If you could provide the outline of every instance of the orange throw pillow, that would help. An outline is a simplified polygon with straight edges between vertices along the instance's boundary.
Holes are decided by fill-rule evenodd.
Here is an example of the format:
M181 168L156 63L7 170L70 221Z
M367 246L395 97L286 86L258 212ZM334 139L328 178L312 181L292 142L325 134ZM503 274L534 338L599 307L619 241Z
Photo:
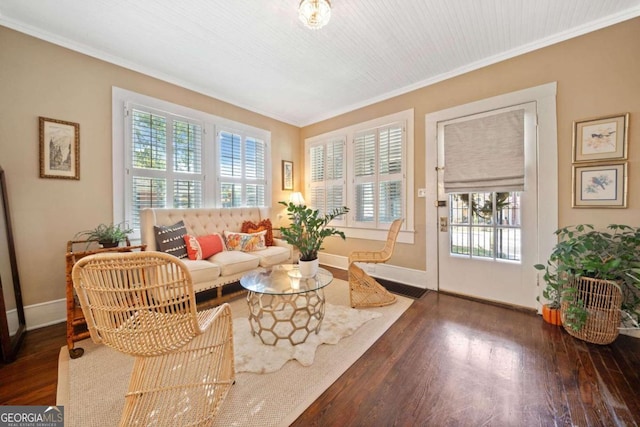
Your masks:
M241 233L258 233L266 230L265 241L266 246L274 246L272 226L270 219L264 219L256 224L250 221L244 221L241 228Z
M194 260L199 260L206 259L224 250L224 246L222 238L219 234L215 234L198 237L186 234L184 237L185 242L189 259Z

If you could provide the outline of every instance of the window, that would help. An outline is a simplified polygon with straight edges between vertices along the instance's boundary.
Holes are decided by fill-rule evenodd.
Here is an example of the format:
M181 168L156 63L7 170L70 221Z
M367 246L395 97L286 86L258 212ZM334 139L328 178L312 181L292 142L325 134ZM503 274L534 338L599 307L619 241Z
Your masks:
M351 209L342 222L334 225L344 227L347 236L358 238L384 240L391 222L400 216L406 220L397 241L413 244L413 162L407 161L413 154L413 109L401 112L362 123L311 138L306 140L306 200L310 206L323 212L345 205Z
M358 133L355 137L353 150L354 154L355 214L355 223L359 226L371 225L374 229L382 226L387 228L394 219L403 217L404 197L403 161L404 133L404 123L395 123L391 125Z
M483 192L481 193L454 193L449 195L450 239L450 254L467 256L473 258L481 258L498 260L521 261L521 192Z
M220 185L221 207L260 206L265 206L266 182L265 166L266 162L266 146L265 142L256 138L243 136L232 132L222 131L218 135L219 145L219 174L218 178Z
M270 132L136 93L113 87L113 156L114 222L127 222L135 231L132 237L137 239L140 225L140 210L147 207L189 208L214 207L269 206L271 199L270 183L267 177L271 177L270 152Z
M310 161L309 205L319 210L323 214L327 213L346 205L345 176L345 165L344 161L346 146L346 141L344 137L330 139L326 142L311 146L309 151ZM334 220L335 223L344 222L344 217L342 221Z
M130 177L128 215L130 226L137 230L140 226L140 209L148 207L170 207L193 208L203 207L202 146L202 124L169 114L134 105L129 111L130 135L129 141L130 145Z

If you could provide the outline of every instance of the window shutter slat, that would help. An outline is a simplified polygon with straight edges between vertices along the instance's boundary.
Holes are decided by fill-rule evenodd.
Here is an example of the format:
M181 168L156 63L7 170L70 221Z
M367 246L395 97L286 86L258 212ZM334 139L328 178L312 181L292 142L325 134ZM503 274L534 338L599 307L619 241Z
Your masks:
M186 173L201 173L202 169L202 161L201 157L202 149L202 126L181 121L174 121L173 135L174 153L174 171Z
M166 170L166 163L167 125L166 118L146 112L137 110L132 110L132 166L136 168L141 168L157 170Z

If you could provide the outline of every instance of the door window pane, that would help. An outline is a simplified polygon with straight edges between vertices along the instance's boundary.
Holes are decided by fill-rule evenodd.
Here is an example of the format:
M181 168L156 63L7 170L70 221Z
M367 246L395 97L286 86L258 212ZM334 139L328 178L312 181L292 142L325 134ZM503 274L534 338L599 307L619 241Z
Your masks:
M449 201L449 214L450 254L497 260L521 261L521 221L520 192L484 192L482 193L458 193L450 194Z

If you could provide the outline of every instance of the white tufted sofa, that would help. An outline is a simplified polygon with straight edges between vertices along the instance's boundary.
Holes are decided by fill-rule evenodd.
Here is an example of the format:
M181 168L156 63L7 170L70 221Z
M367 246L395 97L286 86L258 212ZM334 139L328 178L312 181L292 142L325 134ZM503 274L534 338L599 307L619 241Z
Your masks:
M155 225L169 226L183 220L188 234L199 236L209 235L215 233L223 234L224 230L240 232L244 221L251 221L257 223L268 216L268 208L213 208L191 209L163 208L146 208L141 211L141 237L142 243L147 245L146 251L157 251L154 229ZM282 240L274 238L274 245L264 250L252 252L224 251L214 255L206 260L182 260L191 272L195 293L214 288L218 289L217 299L221 302L225 300L222 295L222 286L237 281L248 272L263 267L268 267L278 264L293 262L293 248Z

